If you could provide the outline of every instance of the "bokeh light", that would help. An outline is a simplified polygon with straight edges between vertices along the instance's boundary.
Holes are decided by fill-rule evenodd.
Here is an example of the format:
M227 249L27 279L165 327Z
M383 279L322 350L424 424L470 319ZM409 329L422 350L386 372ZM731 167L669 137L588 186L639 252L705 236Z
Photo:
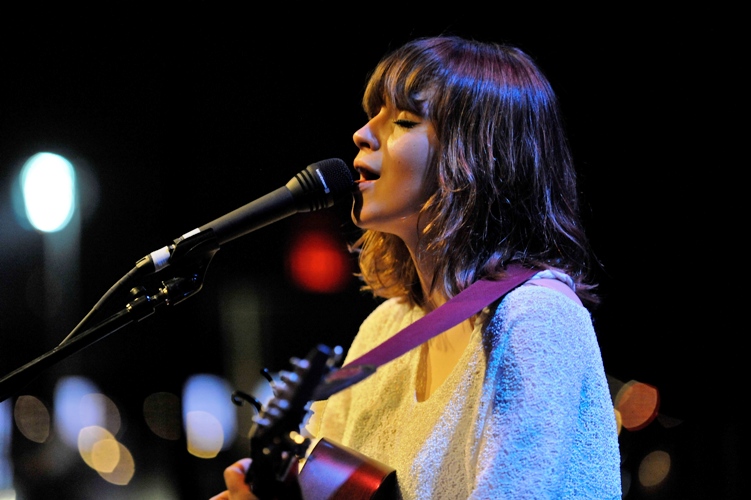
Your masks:
M107 418L106 405L102 404L103 398L90 397L93 393L98 395L99 391L94 383L86 377L74 376L67 376L60 379L56 384L54 396L54 421L56 429L65 443L73 448L77 448L79 433L83 427L93 425L106 426Z
M671 468L671 457L667 452L660 450L655 450L646 455L642 460L639 466L638 473L638 477L639 483L645 487L650 488L658 486L665 480L669 473Z
M76 178L75 171L72 165L67 159L55 154L45 152L35 154L27 160L22 169L20 178L26 216L31 224L37 229L44 232L55 232L64 228L72 218L75 209L76 189Z
M13 472L11 451L11 447L13 420L12 414L13 406L10 400L6 400L0 402L0 500L7 496L5 492L10 492L13 488Z
M143 412L145 421L150 430L156 435L167 440L179 440L182 430L179 396L166 392L158 392L148 396L144 401L143 408Z
M659 392L655 386L632 380L622 386L616 395L614 403L616 408L620 412L622 426L631 431L639 430L645 427L658 415L659 405Z
M16 426L21 434L32 442L43 443L47 440L50 434L51 421L50 414L45 404L36 397L28 395L22 395L17 398L14 407L14 418Z
M110 472L98 470L97 471L101 477L110 483L117 485L127 485L131 480L135 473L135 463L132 455L130 452L122 443L116 442L116 446L118 447L117 455L119 459L115 468Z
M616 408L614 410L616 421L617 429L617 433L620 435L622 427L622 416L620 411Z
M81 457L86 464L93 469L105 480L115 485L125 485L129 483L135 474L135 463L129 450L121 443L108 430L98 426L91 426L81 429L78 439L78 449Z
M211 413L203 411L189 411L186 415L185 421L187 442L187 449L190 454L200 458L213 458L217 456L225 444L223 427L219 420Z
M348 257L342 246L341 242L331 234L323 230L316 229L305 231L294 236L289 249L287 267L290 278L295 285L304 290L316 293L334 293L343 290L347 285L352 276L349 267Z
M107 446L99 446L104 442L116 442L115 436L104 428L97 426L89 426L81 429L78 438L78 449L81 456L85 463L94 470L109 472L113 471L119 459L119 449L117 454L113 454L113 448L111 445ZM110 456L105 456L107 452Z
M190 377L186 380L183 390L183 419L187 441L188 451L192 454L201 458L211 458L215 456L223 449L229 448L236 436L236 408L231 399L232 389L226 381L218 376L207 374L198 374Z
M81 425L85 426L90 425L101 425L116 436L119 433L122 423L119 409L109 397L100 393L90 393L82 396L80 404L81 412Z

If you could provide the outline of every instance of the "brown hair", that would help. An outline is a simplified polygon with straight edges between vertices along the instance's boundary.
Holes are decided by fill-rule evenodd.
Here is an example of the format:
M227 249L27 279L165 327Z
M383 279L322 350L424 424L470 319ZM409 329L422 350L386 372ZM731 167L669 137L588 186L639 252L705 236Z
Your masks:
M449 298L480 278L502 278L505 266L513 260L541 268L557 268L569 274L577 285L577 294L588 307L598 304L589 272L591 258L588 242L580 222L576 177L556 95L546 77L530 57L517 47L450 36L414 39L383 58L371 74L363 98L363 107L370 118L387 102L428 119L434 124L440 145L426 172L437 187L420 212L427 222L420 238L420 252L436 263L432 288L440 287ZM414 264L404 243L395 235L367 230L352 247L358 253L364 288L381 297L405 296L411 303L422 305L424 299Z

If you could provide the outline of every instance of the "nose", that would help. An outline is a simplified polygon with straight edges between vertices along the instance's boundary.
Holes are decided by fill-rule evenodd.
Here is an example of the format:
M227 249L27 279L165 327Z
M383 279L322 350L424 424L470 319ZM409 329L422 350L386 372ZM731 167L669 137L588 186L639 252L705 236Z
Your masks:
M378 141L371 127L371 120L353 134L353 141L359 150L368 149L374 150L378 148Z

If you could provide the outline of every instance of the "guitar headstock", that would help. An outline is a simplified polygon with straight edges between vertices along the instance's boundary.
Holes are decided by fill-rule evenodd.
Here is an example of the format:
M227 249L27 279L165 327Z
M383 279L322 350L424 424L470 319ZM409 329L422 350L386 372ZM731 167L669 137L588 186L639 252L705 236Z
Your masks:
M323 379L340 360L343 350L339 347L332 349L323 345L318 345L303 359L292 358L292 370L279 372L281 382L275 385L274 395L254 419L250 434L250 451L251 465L246 475L246 482L251 485L254 494L262 499L281 498L280 489L290 487L290 474L297 474L292 469L308 448L309 440L300 435L300 427L308 409L308 404L315 399L317 388Z

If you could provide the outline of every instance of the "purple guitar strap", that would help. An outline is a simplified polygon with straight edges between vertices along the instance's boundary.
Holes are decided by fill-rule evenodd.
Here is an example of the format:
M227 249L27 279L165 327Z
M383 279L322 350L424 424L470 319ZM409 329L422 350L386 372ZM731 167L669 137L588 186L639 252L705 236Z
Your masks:
M479 280L475 282L441 306L435 309L374 348L325 377L317 392L317 399L325 399L331 395L371 375L380 366L404 354L432 338L476 314L488 305L523 283L539 271L516 265L509 265L505 279L499 281Z

